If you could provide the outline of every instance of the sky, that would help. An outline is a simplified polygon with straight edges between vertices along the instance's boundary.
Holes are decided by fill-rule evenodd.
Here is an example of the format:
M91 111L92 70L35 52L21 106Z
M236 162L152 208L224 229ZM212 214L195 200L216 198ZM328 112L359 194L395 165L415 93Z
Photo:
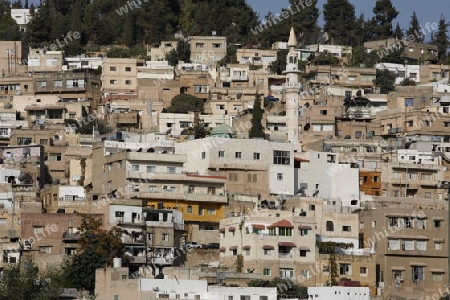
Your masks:
M392 3L399 13L396 20L394 20L394 26L398 21L402 29L406 30L409 26L412 14L415 11L419 21L420 25L424 25L428 22L439 22L441 13L447 21L450 21L450 0L428 0L424 1L420 0L392 0ZM264 17L268 12L272 12L272 14L280 13L282 8L286 8L289 7L289 0L247 0L247 3L252 6L255 11L259 14L260 18ZM377 0L349 0L355 7L357 17L359 17L361 13L364 13L365 19L371 18L373 15L372 10ZM318 0L318 9L321 11L324 3L326 3L326 0ZM322 25L322 16L320 16L319 24Z

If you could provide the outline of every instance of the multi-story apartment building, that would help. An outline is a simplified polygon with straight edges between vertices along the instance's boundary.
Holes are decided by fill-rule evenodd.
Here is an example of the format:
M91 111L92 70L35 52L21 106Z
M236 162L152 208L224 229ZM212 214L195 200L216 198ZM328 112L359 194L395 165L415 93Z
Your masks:
M388 55L393 52L400 49L404 46L402 56L406 58L409 63L414 63L427 61L432 62L436 62L438 59L438 50L437 46L433 45L426 44L414 42L408 42L406 45L404 41L401 41L395 38L390 38L386 39L366 42L364 44L364 48L367 53L370 53L374 51L381 57Z
M213 80L210 73L213 68L203 63L185 63L183 64L179 63L176 70L177 76L181 85L181 91L184 93L189 94L206 101L209 97L210 89L211 86L214 86Z
M25 74L27 71L27 63L28 49L23 41L0 41L0 69L4 78L6 76L8 77L14 74ZM23 17L20 14L16 17ZM13 12L15 9L12 9Z
M40 192L40 198L42 202L42 206L47 213L67 213L82 212L86 213L90 211L88 208L89 204L86 200L86 194L85 190L83 186L76 186L74 185L70 186L58 185L45 186Z
M372 248L376 257L376 281L379 294L391 297L404 297L408 299L418 299L432 296L440 289L444 290L444 285L448 280L447 261L448 257L447 248L447 236L448 224L445 220L447 214L444 210L432 209L422 209L417 205L413 208L404 207L400 208L392 206L371 210L365 210L361 212L360 237L360 243Z
M63 51L57 50L59 51L50 51L45 49L37 48L30 48L28 54L28 72L34 73L61 72L64 59L64 55Z
M188 231L188 240L195 240L199 242L205 242L218 237L213 233L218 227L218 222L224 215L224 206L228 202L225 189L226 177L220 176L199 175L187 172L184 165L187 159L186 154L174 154L173 141L156 140L150 143L132 143L108 141L94 145L93 154L93 178L98 178L93 183L93 191L94 195L108 194L115 190L122 193L123 197L133 197L144 201L145 206L156 209L175 209L182 212Z
M170 51L175 50L176 50L178 43L178 41L161 41L159 47L151 47L149 51L147 47L147 55L151 57L151 61L164 61L166 56Z
M246 65L244 64L252 65L266 69L268 68L269 64L276 60L277 56L277 51L272 50L250 49L237 49L236 57L237 55L237 61L241 64Z
M107 101L115 99L127 100L128 99L136 99L138 95L137 71L137 67L144 66L144 62L129 58L104 58L102 65L102 86L103 100L107 102Z
M445 195L445 191L437 187L438 183L444 180L444 174L446 169L442 164L442 156L433 156L432 152L423 152L415 150L400 149L392 153L386 153L382 155L383 162L381 165L381 172L382 192L384 196L399 197L414 197L443 200Z
M170 131L170 135L177 136L181 135L182 132L193 126L193 122L195 117L195 112L191 112L187 114L160 113L158 117L159 131L161 133ZM220 125L225 124L231 126L232 124L231 116L227 115L199 115L199 117L203 122L204 126L207 128L213 129Z
M289 211L268 210L264 212L255 211L251 216L222 219L220 223L220 262L224 265L231 266L236 263L237 255L243 255L243 270L249 270L253 273L261 274L269 280L277 277L300 281L305 285L314 285L314 278L310 271L315 269L316 250L315 243L316 224L313 217L295 216Z
M227 37L218 36L212 35L214 36L189 36L188 41L191 51L191 56L190 60L195 63L208 64L214 64L222 59L226 55L227 43Z

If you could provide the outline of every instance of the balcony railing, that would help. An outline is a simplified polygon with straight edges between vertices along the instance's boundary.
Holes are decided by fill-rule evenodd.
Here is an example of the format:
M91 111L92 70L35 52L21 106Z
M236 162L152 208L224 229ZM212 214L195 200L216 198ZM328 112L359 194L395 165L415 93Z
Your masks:
M293 256L292 253L279 253L278 257L281 258L289 259L294 257Z
M64 234L63 232L63 241L74 240L79 240L80 238L80 234L70 233L65 232Z

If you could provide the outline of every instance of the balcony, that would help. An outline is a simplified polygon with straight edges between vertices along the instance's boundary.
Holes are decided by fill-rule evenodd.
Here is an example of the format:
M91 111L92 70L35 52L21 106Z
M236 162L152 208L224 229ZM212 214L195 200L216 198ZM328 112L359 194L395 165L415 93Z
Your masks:
M65 232L64 234L63 232L63 241L65 242L74 241L78 241L80 238L80 234L70 233Z
M222 195L198 194L173 193L165 192L167 193L155 192L156 193L148 192L135 192L134 195L141 199L149 199L172 200L181 200L197 202L208 202L223 203L227 203L228 201L227 197Z
M130 263L135 264L146 264L147 262L147 258L144 256L133 256L128 258L130 262Z
M293 258L293 254L291 253L279 253L278 256L280 258L287 259L291 259Z
M143 221L139 221L131 220L132 221L121 219L122 218L117 218L117 225L120 226L129 226L142 227L144 226L144 222Z
M144 243L144 241L142 237L139 238L127 236L123 236L122 238L121 236L121 240L123 244L134 244L143 245Z

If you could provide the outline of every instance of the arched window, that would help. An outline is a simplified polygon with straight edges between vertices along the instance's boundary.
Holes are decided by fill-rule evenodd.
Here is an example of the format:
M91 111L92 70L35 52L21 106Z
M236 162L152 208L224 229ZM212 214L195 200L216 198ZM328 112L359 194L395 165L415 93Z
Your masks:
M334 231L334 225L332 221L327 221L326 224L326 231Z

